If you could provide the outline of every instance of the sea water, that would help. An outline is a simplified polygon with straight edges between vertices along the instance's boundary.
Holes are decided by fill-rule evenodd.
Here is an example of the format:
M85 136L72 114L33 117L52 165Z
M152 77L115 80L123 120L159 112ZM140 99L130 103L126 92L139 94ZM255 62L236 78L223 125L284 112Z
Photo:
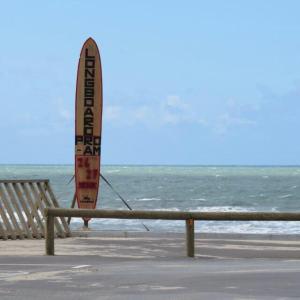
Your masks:
M116 165L112 166L103 166L101 172L133 209L142 210L202 211L224 212L228 211L249 212L261 211L274 212L293 212L300 211L300 166L283 167L277 166L186 166L137 166ZM68 184L74 173L74 166L70 165L0 165L0 179L49 179L61 207L70 207L74 193L74 180ZM245 222L197 221L196 226L196 232L241 233L300 234L300 222ZM141 231L145 230L140 220L94 219L90 221L90 228L97 230L128 230ZM120 199L110 189L105 182L101 180L97 208L108 209L127 209ZM185 227L183 221L146 220L142 222L149 227L151 231L170 231L183 232ZM82 227L83 221L79 218L75 218L70 225L74 228Z

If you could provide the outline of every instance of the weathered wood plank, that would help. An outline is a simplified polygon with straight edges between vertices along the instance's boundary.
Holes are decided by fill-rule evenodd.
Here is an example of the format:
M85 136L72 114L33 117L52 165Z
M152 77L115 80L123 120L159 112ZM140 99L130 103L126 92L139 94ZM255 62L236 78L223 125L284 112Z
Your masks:
M45 235L45 227L41 218L35 206L35 202L32 194L30 189L29 188L29 184L27 183L21 183L21 185L22 185L26 195L26 197L31 205L32 212L32 216L37 222L37 227L42 237L46 236Z
M44 230L45 230L44 222L45 220L44 210L46 206L43 202L41 197L39 195L35 190L33 184L34 183L27 183L29 189L33 197L34 201L35 208L39 215L42 221Z
M46 241L45 245L46 255L53 255L55 254L54 249L54 217L50 216L47 216L46 219Z
M4 183L4 185L3 185L10 198L12 205L14 208L20 222L19 224L21 232L22 230L26 232L28 238L32 238L32 234L28 227L23 215L23 213L20 208L19 205L18 201L14 193L11 183Z
M194 251L195 253L194 246L194 220L192 219L187 219L186 222L186 244L187 256L190 257L194 257Z
M14 227L13 229L16 235L20 237L20 239L24 239L24 235L21 229L15 216L14 211L10 204L11 200L10 202L11 199L8 199L4 188L3 183L0 183L0 190L2 197L3 202L8 213L12 222L12 224Z
M4 206L2 196L0 192L0 214L3 221L3 225L5 226L7 234L7 236L10 236L12 240L13 239L16 239L16 235L14 231L11 223L7 216L5 207Z
M49 179L26 179L24 180L0 180L0 183L24 183L39 182L49 182Z
M49 183L49 179L34 179L32 180L0 180L0 239L33 238L41 238L45 236L46 224L45 214L44 212L46 208L60 208ZM54 217L53 222L55 233L59 237L65 237L70 236L70 231L68 226L64 217Z
M37 193L39 193L39 195L44 202L46 203L47 207L51 207L52 206L51 203L47 197L44 191L38 183L33 183L32 185ZM56 217L54 221L57 236L61 237L65 237L66 236L64 232L61 227L61 225L57 219Z
M52 203L55 208L59 208L59 205L57 200L54 194L49 181L44 183L44 190L49 193L50 198ZM60 217L62 224L67 236L70 236L70 230L67 222L65 218L66 217Z
M76 193L75 191L71 205L71 208L74 208L75 207L76 199ZM67 220L67 224L70 225L71 219L71 217L68 217Z
M14 186L14 189L17 194L21 205L27 218L27 225L32 231L32 236L40 239L41 238L41 234L39 233L35 223L33 219L32 215L29 210L29 207L31 210L30 200L26 200L25 195L24 197L25 191L19 187L21 186L20 183L15 183L15 182L11 184Z
M185 220L189 219L200 220L223 221L300 221L300 212L220 212L176 211L165 211L137 210L131 211L119 210L87 209L76 209L54 208L46 208L46 215L59 216L83 217L96 218L107 218L130 219L153 219L176 220Z
M2 220L0 218L0 237L5 240L7 240L8 236L7 237L7 233L5 229L2 224Z

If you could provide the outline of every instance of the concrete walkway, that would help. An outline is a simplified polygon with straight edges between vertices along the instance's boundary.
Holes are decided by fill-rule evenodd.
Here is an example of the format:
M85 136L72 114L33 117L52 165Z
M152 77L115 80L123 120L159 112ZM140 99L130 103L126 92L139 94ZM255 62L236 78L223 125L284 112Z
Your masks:
M246 236L220 235L198 236L196 241L196 258L185 258L185 243L183 234L123 233L104 233L90 234L86 237L78 237L66 239L57 239L55 247L57 256L51 257L44 256L44 240L0 241L0 299L111 299L273 299L300 298L300 239L296 237Z

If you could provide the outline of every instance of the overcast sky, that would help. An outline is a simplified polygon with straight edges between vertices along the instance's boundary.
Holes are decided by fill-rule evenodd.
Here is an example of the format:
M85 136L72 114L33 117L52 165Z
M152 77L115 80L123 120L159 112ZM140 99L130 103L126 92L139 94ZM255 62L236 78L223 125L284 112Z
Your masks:
M121 1L1 1L0 20L0 35L1 39L0 56L0 122L1 142L0 163L21 163L72 164L74 159L74 117L76 72L81 46L90 35L95 39L100 49L103 71L104 95L104 117L102 137L102 164L300 164L300 17L300 1L173 1Z

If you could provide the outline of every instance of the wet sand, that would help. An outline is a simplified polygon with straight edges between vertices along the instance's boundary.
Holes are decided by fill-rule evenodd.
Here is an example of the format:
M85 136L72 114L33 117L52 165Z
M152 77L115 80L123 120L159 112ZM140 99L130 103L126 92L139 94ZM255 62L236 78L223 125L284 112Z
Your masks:
M292 236L197 234L195 245L195 258L186 258L185 235L178 233L156 233L106 232L78 232L75 237L55 240L55 257L44 256L45 240L17 240L0 241L0 299L29 299L46 297L50 299L180 299L187 297L191 299L265 299L300 298L300 236Z

